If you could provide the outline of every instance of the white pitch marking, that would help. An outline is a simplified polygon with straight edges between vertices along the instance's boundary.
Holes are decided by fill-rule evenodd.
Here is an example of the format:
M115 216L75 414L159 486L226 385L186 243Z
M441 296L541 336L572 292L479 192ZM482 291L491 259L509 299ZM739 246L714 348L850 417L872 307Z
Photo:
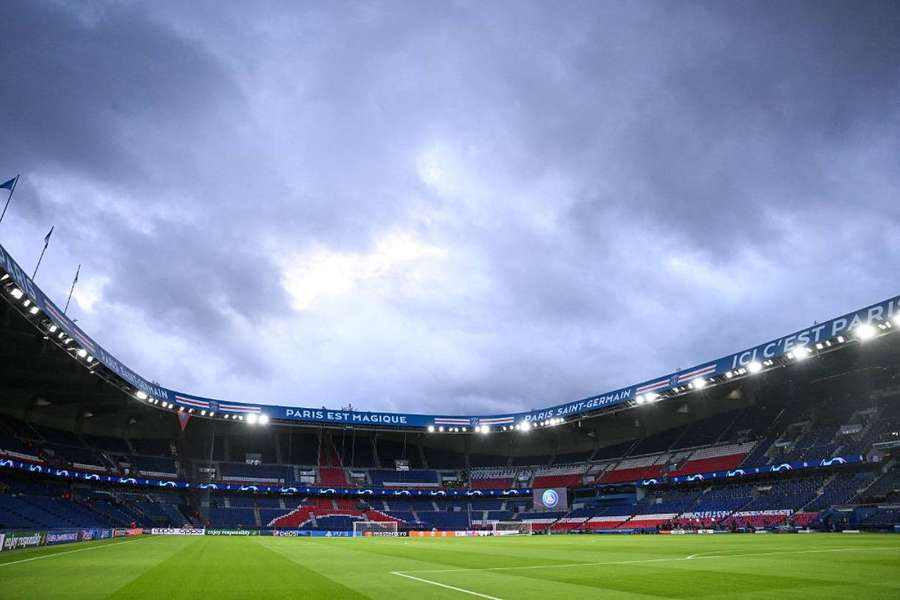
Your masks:
M426 579L406 574L402 572L394 571L392 574L420 582L463 593L489 600L502 600L500 598L461 588Z
M619 561L580 563L533 565L502 567L472 568L410 570L405 573L438 573L496 571L522 570L552 568L565 568L595 566L605 566L639 564L643 564L659 562L674 562L700 559L723 558L736 558L788 554L806 554L851 551L897 550L893 547L865 547L855 548L847 547L816 550L798 551L789 550L781 551L724 555L702 555L696 554L685 557L680 557Z
M112 543L87 547L78 549L38 556L4 563L0 563L0 567L23 563L38 560L50 558L67 554L92 550L114 546L118 546L130 542L137 541L144 538L139 538L137 539L129 540L116 543Z

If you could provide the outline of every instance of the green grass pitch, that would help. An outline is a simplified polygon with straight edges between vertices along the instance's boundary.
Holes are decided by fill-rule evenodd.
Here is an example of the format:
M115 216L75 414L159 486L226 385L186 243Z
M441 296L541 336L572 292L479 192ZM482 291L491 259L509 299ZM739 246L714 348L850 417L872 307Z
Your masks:
M268 599L297 598L398 600L403 599L568 599L707 598L900 599L900 535L857 535L847 534L679 536L551 536L451 539L391 538L342 539L249 537L145 537L0 553L0 599L47 598L78 599Z

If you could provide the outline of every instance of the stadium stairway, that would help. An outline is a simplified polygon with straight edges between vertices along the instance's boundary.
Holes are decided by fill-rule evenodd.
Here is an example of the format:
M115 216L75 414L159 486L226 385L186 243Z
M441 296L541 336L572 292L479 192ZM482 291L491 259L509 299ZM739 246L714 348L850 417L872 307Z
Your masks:
M838 474L834 473L829 476L824 480L822 484L816 491L816 495L808 502L803 505L799 510L802 511L807 507L817 502L823 495L826 489L833 482L838 478Z

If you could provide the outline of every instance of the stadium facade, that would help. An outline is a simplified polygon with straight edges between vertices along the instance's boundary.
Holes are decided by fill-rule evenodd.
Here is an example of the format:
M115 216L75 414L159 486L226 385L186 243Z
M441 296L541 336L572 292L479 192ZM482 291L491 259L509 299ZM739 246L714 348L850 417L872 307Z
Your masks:
M71 529L93 537L146 530L158 533L210 531L347 534L362 522L376 522L397 533L495 531L498 524L527 524L528 531L577 532L737 531L772 528L867 528L891 531L900 520L900 471L895 460L900 443L900 297L892 298L735 353L615 390L529 412L493 415L428 415L253 404L179 392L144 379L79 329L29 278L4 249L0 247L3 359L0 371L0 527L12 546L73 541Z

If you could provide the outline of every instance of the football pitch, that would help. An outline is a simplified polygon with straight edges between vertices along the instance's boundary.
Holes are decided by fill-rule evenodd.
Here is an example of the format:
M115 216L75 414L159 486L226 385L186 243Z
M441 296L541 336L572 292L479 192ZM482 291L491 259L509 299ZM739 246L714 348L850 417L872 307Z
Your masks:
M900 535L857 535L847 534L675 536L550 536L490 538L372 538L180 537L152 536L0 553L0 599L50 598L187 599L320 598L330 600L364 598L379 600L418 599L500 599L597 598L610 599L663 598L837 598L900 599Z

